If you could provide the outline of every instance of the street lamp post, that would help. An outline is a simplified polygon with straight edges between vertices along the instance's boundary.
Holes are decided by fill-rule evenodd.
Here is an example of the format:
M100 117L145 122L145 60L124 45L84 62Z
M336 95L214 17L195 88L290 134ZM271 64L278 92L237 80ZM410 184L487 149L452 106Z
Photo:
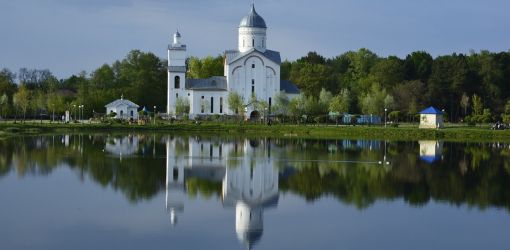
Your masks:
M385 108L384 111L385 111L385 115L384 119L385 117L384 122L385 122L384 127L388 126L387 125L387 110L389 109Z
M157 113L156 108L158 107L154 106L154 122L153 122L155 126L156 122L156 111Z

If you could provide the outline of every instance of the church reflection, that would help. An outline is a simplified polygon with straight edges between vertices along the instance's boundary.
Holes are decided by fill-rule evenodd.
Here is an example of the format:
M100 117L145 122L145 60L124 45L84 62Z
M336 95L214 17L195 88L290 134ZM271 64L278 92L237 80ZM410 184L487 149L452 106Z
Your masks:
M166 209L169 214L172 225L177 223L178 214L184 212L184 202L186 195L186 180L194 177L222 183L222 202L225 207L234 207L236 219L235 228L238 238L247 248L251 248L261 239L263 231L263 217L264 209L277 206L279 194L278 184L279 174L272 157L270 143L264 140L251 140L217 143L213 141L204 141L198 138L168 138L166 142L167 150L166 175Z

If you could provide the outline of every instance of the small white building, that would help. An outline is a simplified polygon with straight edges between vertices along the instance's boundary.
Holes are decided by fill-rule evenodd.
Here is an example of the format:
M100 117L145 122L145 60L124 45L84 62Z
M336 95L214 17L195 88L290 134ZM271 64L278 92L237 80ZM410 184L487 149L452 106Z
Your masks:
M444 127L443 112L431 106L424 110L419 113L420 115L420 123L419 128L430 128L428 129L442 128Z
M108 115L112 113L116 113L115 119L137 120L138 118L138 111L139 105L136 104L128 100L121 97L121 99L118 99L106 105L105 104L106 110L106 115Z

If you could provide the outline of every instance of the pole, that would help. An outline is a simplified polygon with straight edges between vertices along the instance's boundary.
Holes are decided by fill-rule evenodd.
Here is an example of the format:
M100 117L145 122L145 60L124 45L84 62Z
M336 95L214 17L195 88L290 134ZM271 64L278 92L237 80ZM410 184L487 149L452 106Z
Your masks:
M387 125L387 108L383 109L385 110L385 114L384 121L385 122L384 127L388 126Z
M158 107L154 106L154 119L153 123L155 126L156 122L156 108Z

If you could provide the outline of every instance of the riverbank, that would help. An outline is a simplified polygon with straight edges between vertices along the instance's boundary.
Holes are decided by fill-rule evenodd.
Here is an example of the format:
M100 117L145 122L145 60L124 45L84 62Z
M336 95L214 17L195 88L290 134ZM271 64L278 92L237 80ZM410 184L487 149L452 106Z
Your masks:
M440 139L448 141L489 141L510 142L510 130L502 131L491 130L485 127L450 126L439 130L419 129L415 126L395 127L367 126L301 125L278 125L270 126L257 124L211 123L203 123L199 125L191 123L164 123L153 125L93 124L58 124L28 122L23 124L19 123L0 123L0 137L8 137L24 135L32 135L52 133L113 132L132 132L137 131L144 132L178 133L228 135L259 136L279 138L337 139L372 139L395 140L436 140Z

